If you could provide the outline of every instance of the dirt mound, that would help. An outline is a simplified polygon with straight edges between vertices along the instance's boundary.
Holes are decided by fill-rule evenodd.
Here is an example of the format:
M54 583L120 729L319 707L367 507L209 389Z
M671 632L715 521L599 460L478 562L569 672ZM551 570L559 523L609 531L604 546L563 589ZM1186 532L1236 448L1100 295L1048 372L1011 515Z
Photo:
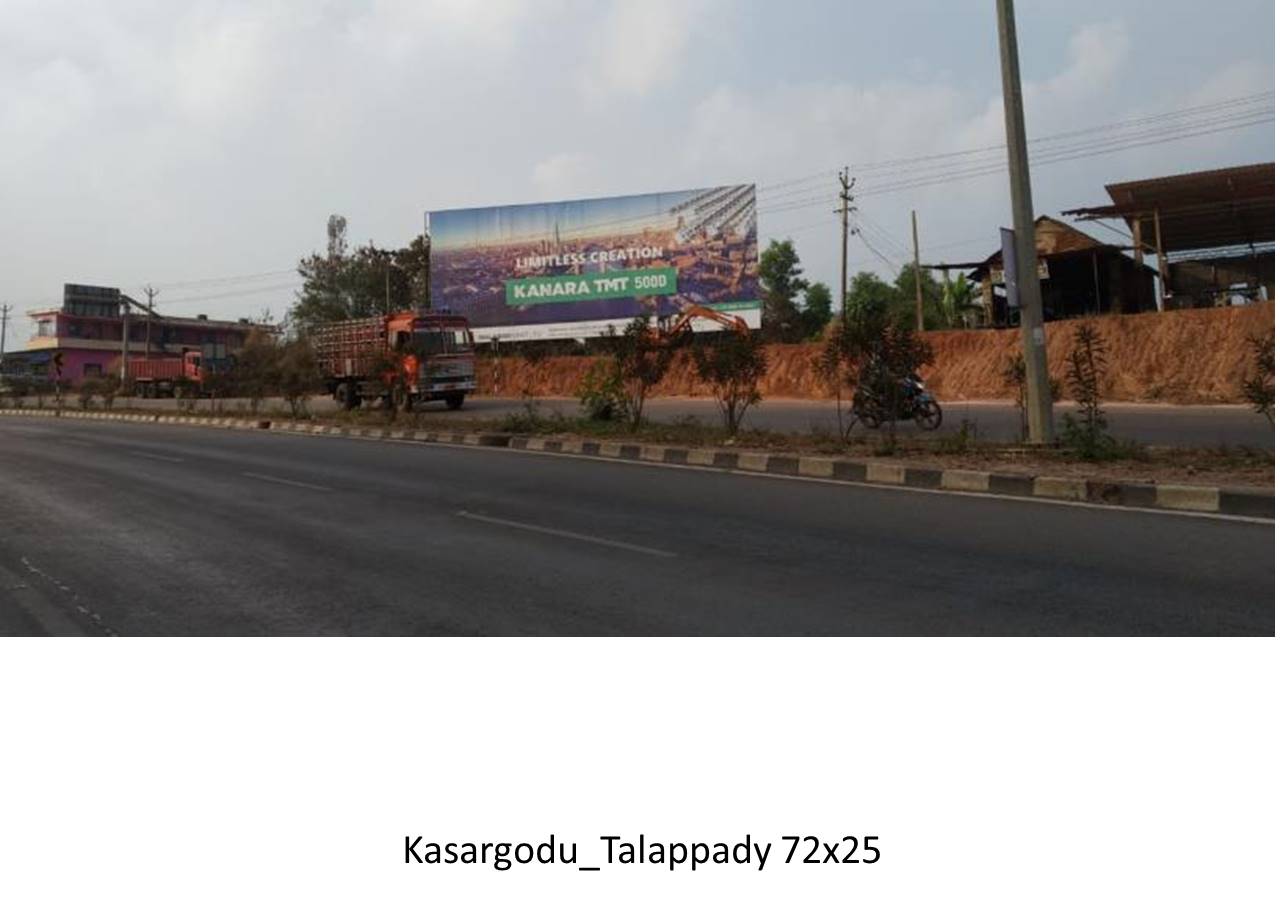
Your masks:
M1115 401L1154 401L1178 403L1240 402L1240 384L1249 372L1251 355L1248 338L1274 333L1274 311L1271 302L1251 306L1091 318L1108 348L1109 370L1103 384L1104 399ZM1000 377L1004 360L1015 352L1019 338L1017 330L931 332L925 336L935 349L935 363L922 373L941 400L1004 399L1011 395ZM492 394L496 374L501 395L571 396L596 360L592 357L553 357L534 365L514 358L480 364L481 392ZM813 371L817 345L769 345L769 371L761 386L765 397L823 399L827 394ZM665 396L704 396L710 393L697 377L689 356L680 353L656 393ZM1051 375L1064 381L1075 322L1057 322L1045 326Z

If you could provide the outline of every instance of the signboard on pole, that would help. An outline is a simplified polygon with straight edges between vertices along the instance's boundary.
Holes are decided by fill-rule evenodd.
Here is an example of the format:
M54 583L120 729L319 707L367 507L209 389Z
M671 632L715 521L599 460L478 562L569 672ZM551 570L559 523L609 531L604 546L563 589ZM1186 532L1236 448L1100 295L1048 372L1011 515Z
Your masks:
M1000 228L1001 242L1001 260L1004 271L1004 279L1006 294L1006 301L1009 308L1019 308L1017 251L1015 233L1012 229Z
M432 259L430 282L433 308L467 316L478 339L527 340L597 337L611 326L620 330L637 315L674 316L689 305L701 305L740 316L752 327L760 327L755 185L735 185L715 188L587 200L428 212Z
M1001 265L991 267L991 280L993 284L1005 284L1008 297L1008 306L1013 307L1019 306L1017 291L1017 275L1015 233L1012 229L1001 228ZM1048 260L1038 257L1037 264L1037 276L1042 282L1049 279ZM1012 274L1009 278L1006 273Z

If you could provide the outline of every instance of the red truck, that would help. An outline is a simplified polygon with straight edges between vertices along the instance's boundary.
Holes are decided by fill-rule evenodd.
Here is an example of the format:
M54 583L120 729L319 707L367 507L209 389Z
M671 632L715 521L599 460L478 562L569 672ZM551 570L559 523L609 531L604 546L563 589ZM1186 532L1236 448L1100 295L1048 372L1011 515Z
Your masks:
M474 343L467 319L456 314L404 312L321 325L312 331L311 343L322 370L326 389L340 406L350 410L363 402L391 404L408 411L416 403L443 400L451 410L461 408L467 394L476 390Z
M134 384L134 392L137 397L179 396L186 390L201 391L204 371L201 351L187 351L180 357L132 358L128 360L129 375Z

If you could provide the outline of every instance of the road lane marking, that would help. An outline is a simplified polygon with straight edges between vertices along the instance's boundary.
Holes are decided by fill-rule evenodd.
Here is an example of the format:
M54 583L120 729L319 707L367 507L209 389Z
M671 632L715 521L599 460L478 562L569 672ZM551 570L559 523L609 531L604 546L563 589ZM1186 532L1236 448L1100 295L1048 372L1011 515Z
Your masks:
M253 479L284 485L324 492L332 492L332 488L324 486L275 477L268 475L249 472L242 472L243 476Z
M131 455L154 460L175 463L182 463L184 459L177 457L140 451L129 451Z
M663 558L675 558L676 553L622 541L618 541L586 535L564 530L525 523L468 512L464 510L457 513L459 517L491 524L571 539L618 549L622 549Z
M38 623L49 636L86 636L89 632L82 627L79 621L70 619L29 582L16 585L13 597ZM75 610L93 622L101 632L113 637L117 633L104 623L100 615L86 607L77 593L47 572L37 567L25 556L20 558L21 563L28 573L50 584L64 594L67 601L75 603Z

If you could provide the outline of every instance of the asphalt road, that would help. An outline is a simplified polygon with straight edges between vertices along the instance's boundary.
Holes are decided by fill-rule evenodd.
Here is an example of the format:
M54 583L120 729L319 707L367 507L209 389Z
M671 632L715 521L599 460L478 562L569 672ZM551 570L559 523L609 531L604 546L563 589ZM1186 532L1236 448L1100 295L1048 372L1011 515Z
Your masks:
M251 634L1273 634L1273 526L1228 520L831 484L504 451L163 426L0 417L0 628L9 633Z
M1274 429L1264 418L1244 406L1143 404L1118 403L1105 405L1111 434L1146 445L1207 447L1230 446L1275 447ZM838 428L833 403L802 400L771 399L747 412L746 426L803 434ZM944 422L934 437L957 431L967 419L982 439L1002 441L1018 440L1019 418L1016 408L1008 402L943 403ZM649 418L658 421L672 421L690 416L706 423L719 423L719 414L712 400L704 398L654 398L647 405ZM439 413L441 423L451 418L498 418L525 408L519 399L472 395L461 412L447 412L442 402L424 406L429 413ZM579 414L578 401L566 398L538 399L538 408L549 414L555 410L570 416ZM138 408L174 408L170 400L130 400ZM315 409L334 408L332 399L324 395L313 399ZM1072 403L1056 405L1055 420L1073 409ZM919 433L913 423L903 423L910 433Z

